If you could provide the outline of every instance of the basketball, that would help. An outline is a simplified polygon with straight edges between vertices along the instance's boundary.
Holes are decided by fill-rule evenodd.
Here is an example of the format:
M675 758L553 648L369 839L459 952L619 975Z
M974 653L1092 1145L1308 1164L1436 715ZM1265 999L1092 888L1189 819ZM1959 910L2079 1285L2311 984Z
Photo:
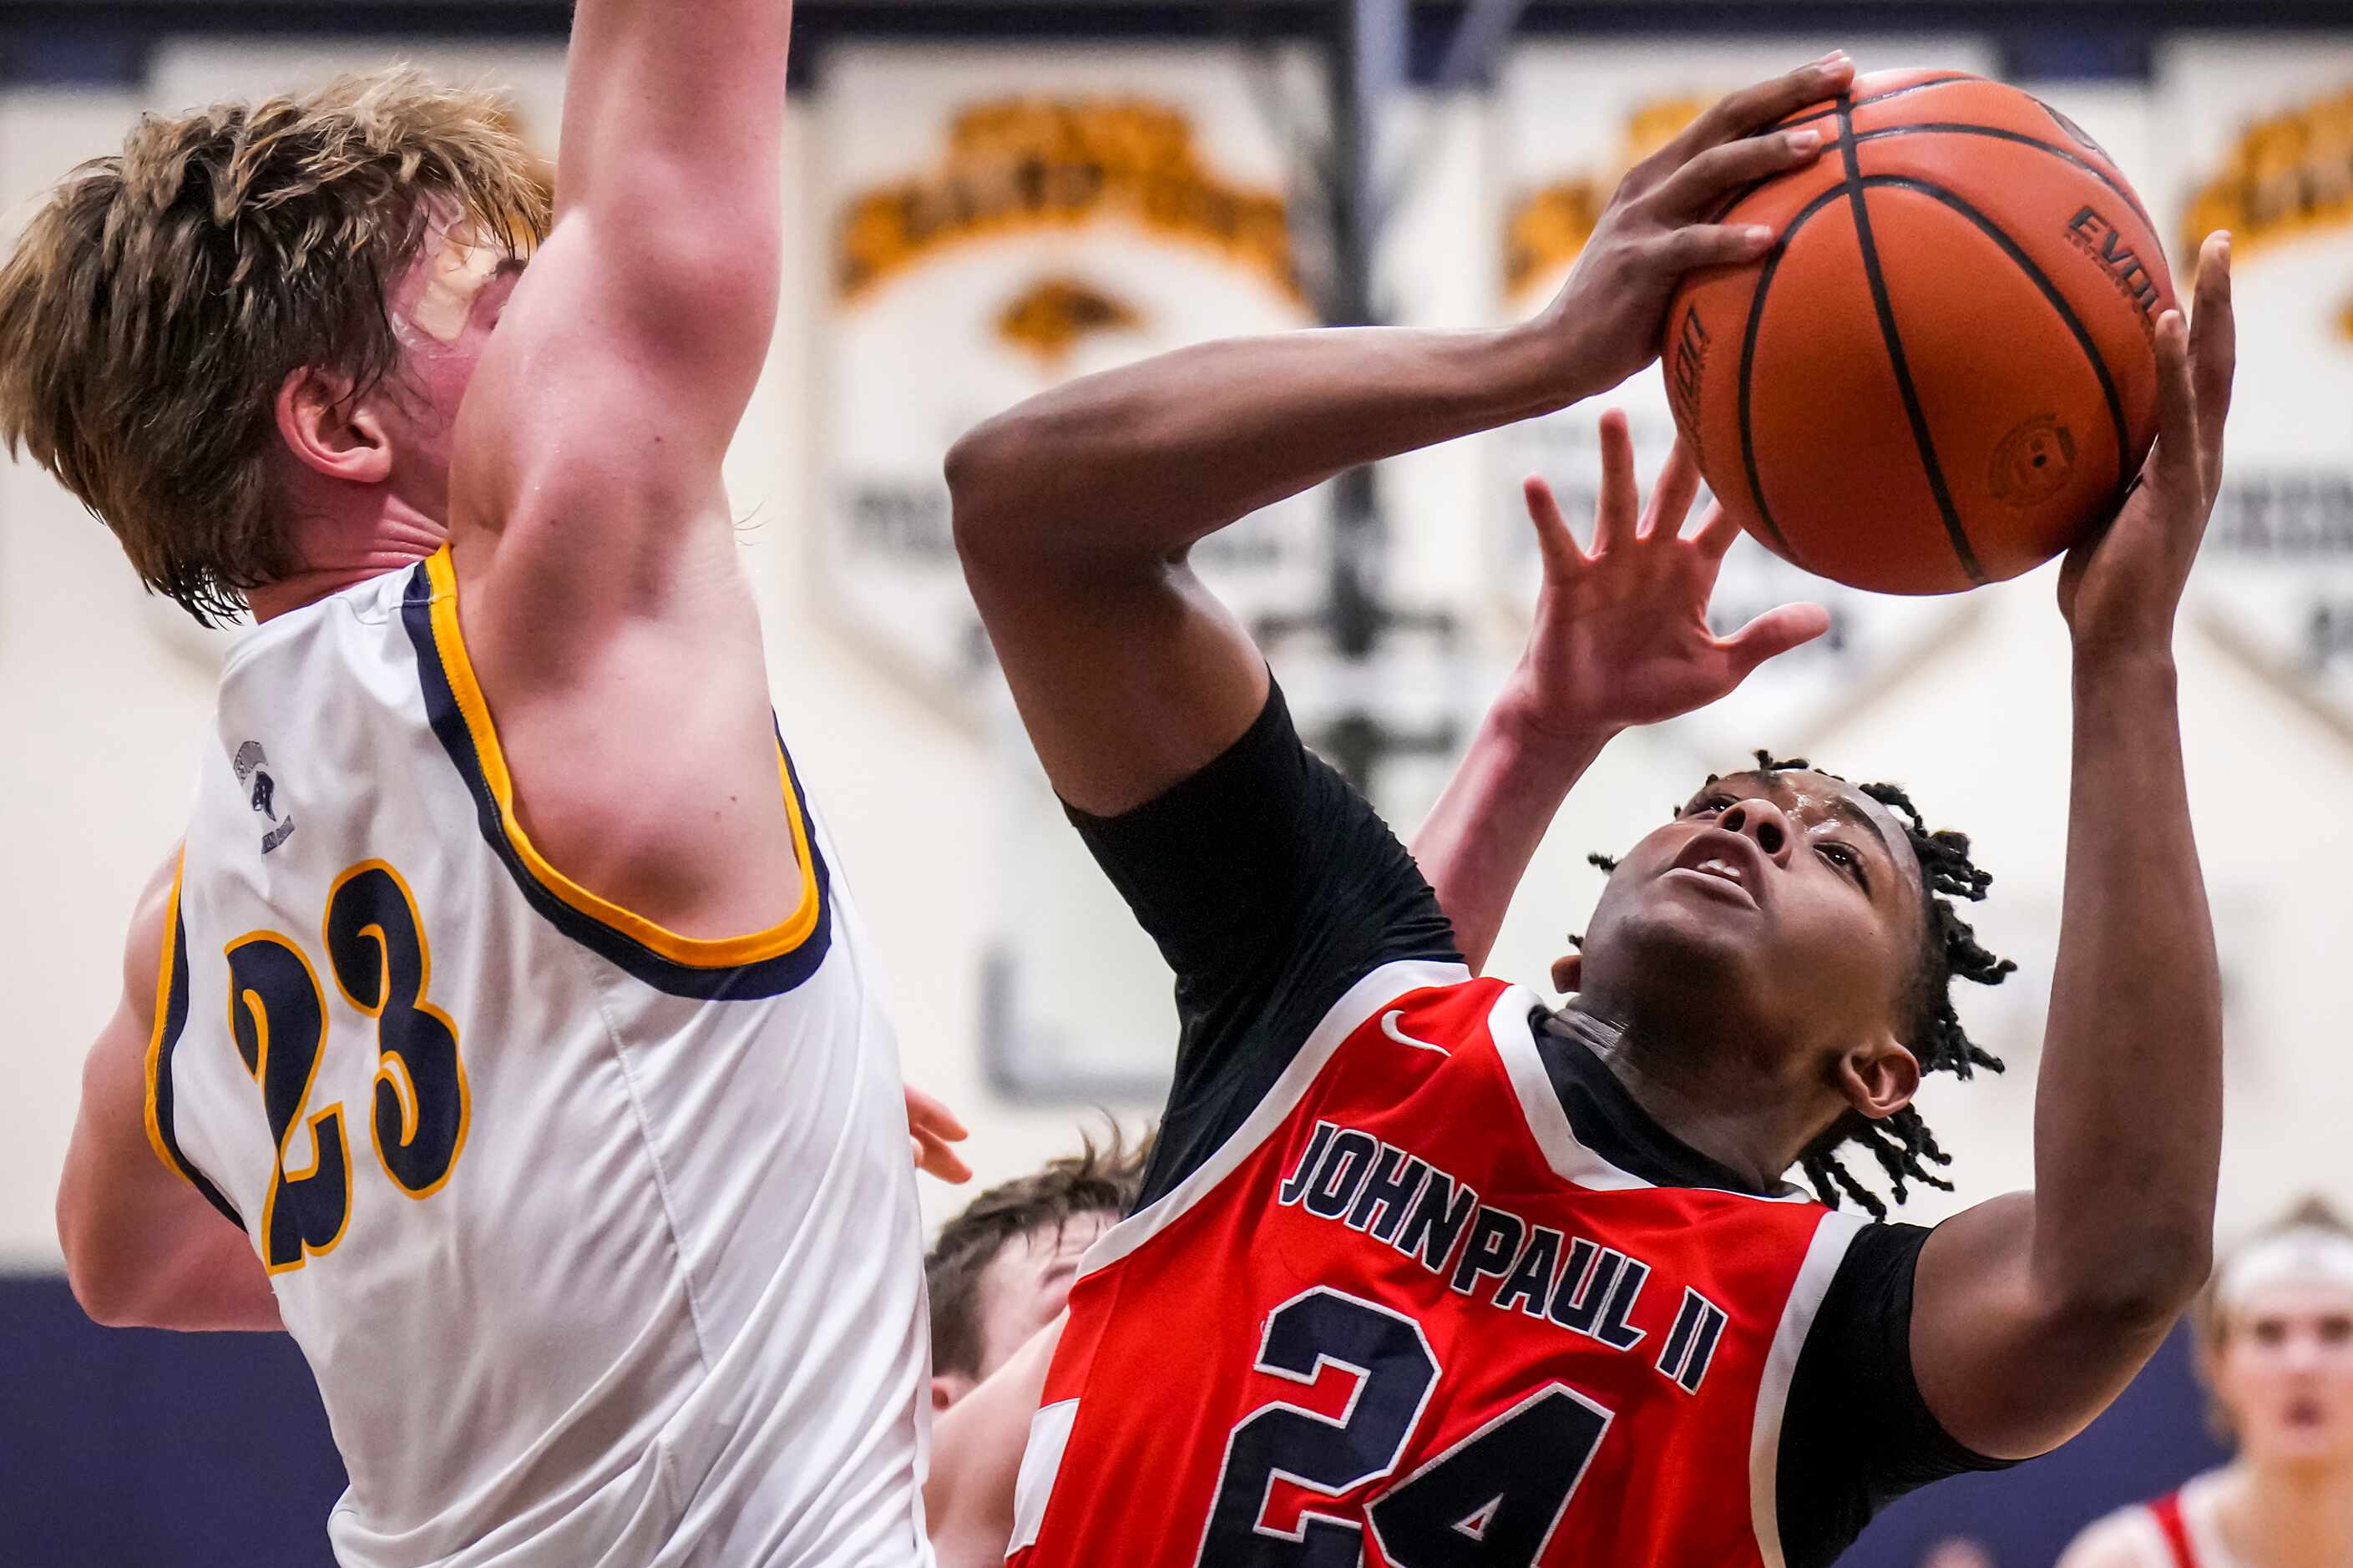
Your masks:
M2015 88L1961 73L1916 69L1858 77L1849 96L1787 116L1774 129L1818 128L1825 143L1816 163L1739 192L1719 221L1770 225L1779 242L1757 262L1693 274L1670 308L1662 351L1672 413L1715 493L1754 538L1802 569L1861 588L1908 595L1948 593L2019 575L2063 551L2110 513L2154 441L2157 416L2156 321L2176 300L2157 232L2128 182L2102 148L2064 115Z

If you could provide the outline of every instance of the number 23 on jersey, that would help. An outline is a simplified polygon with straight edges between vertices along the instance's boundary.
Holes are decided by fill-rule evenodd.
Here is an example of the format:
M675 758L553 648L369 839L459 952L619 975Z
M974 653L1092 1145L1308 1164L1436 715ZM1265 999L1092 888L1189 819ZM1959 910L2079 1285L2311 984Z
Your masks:
M387 862L370 860L350 867L332 884L322 924L322 942L336 985L346 1003L375 1022L378 1057L369 1122L371 1139L385 1175L410 1198L427 1199L447 1183L465 1143L470 1102L456 1024L428 999L432 960L423 924L406 881ZM241 1059L260 1092L277 1158L259 1230L264 1263L272 1274L291 1270L334 1249L349 1222L352 1173L343 1102L308 1109L328 1037L326 998L316 970L301 946L274 931L254 931L227 943L230 1028ZM295 1125L307 1120L314 1154L306 1169L289 1170L286 1152Z

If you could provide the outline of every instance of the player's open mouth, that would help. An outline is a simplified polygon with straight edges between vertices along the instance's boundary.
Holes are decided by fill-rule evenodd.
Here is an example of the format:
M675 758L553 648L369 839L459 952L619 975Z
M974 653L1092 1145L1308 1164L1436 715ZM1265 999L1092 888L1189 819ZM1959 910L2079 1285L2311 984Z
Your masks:
M1763 881L1759 853L1741 836L1721 831L1712 831L1696 837L1678 856L1669 874L1683 873L1708 885L1710 890L1755 905Z

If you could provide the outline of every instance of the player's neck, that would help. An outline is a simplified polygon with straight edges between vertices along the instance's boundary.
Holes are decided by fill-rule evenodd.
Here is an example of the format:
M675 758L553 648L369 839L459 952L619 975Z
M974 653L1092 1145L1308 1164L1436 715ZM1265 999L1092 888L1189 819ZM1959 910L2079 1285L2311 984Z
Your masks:
M294 527L293 551L303 565L284 577L248 590L245 595L256 623L263 622L382 574L415 564L436 551L448 538L446 522L386 492L369 511L340 516L312 511Z
M2332 1567L2353 1560L2353 1472L2344 1464L2257 1465L2242 1459L2225 1475L2216 1500L2224 1541L2234 1555L2251 1563L2293 1568L2307 1563Z
M1781 1085L1760 1083L1742 1065L1736 1053L1690 1049L1662 1037L1658 1031L1617 1023L1572 998L1555 1016L1563 1029L1595 1053L1645 1113L1681 1142L1748 1179L1758 1192L1775 1192L1806 1136L1804 1130L1783 1126Z

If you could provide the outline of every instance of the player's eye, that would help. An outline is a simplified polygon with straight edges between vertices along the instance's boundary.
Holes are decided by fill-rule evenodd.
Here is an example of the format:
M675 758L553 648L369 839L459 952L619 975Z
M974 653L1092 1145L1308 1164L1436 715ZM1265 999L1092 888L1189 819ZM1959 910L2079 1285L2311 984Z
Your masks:
M1819 853L1868 892L1870 883L1862 857L1850 846L1838 841L1827 841L1818 846Z
M2252 1325L2252 1336L2260 1344L2274 1347L2284 1343L2287 1336L2284 1324L2275 1320L2262 1320Z
M1731 797L1721 795L1708 795L1697 798L1685 807L1683 815L1687 816L1705 816L1717 815L1734 804Z
M2323 1344L2338 1345L2353 1340L2353 1318L2343 1316L2332 1316L2322 1319L2318 1328L2318 1336Z

